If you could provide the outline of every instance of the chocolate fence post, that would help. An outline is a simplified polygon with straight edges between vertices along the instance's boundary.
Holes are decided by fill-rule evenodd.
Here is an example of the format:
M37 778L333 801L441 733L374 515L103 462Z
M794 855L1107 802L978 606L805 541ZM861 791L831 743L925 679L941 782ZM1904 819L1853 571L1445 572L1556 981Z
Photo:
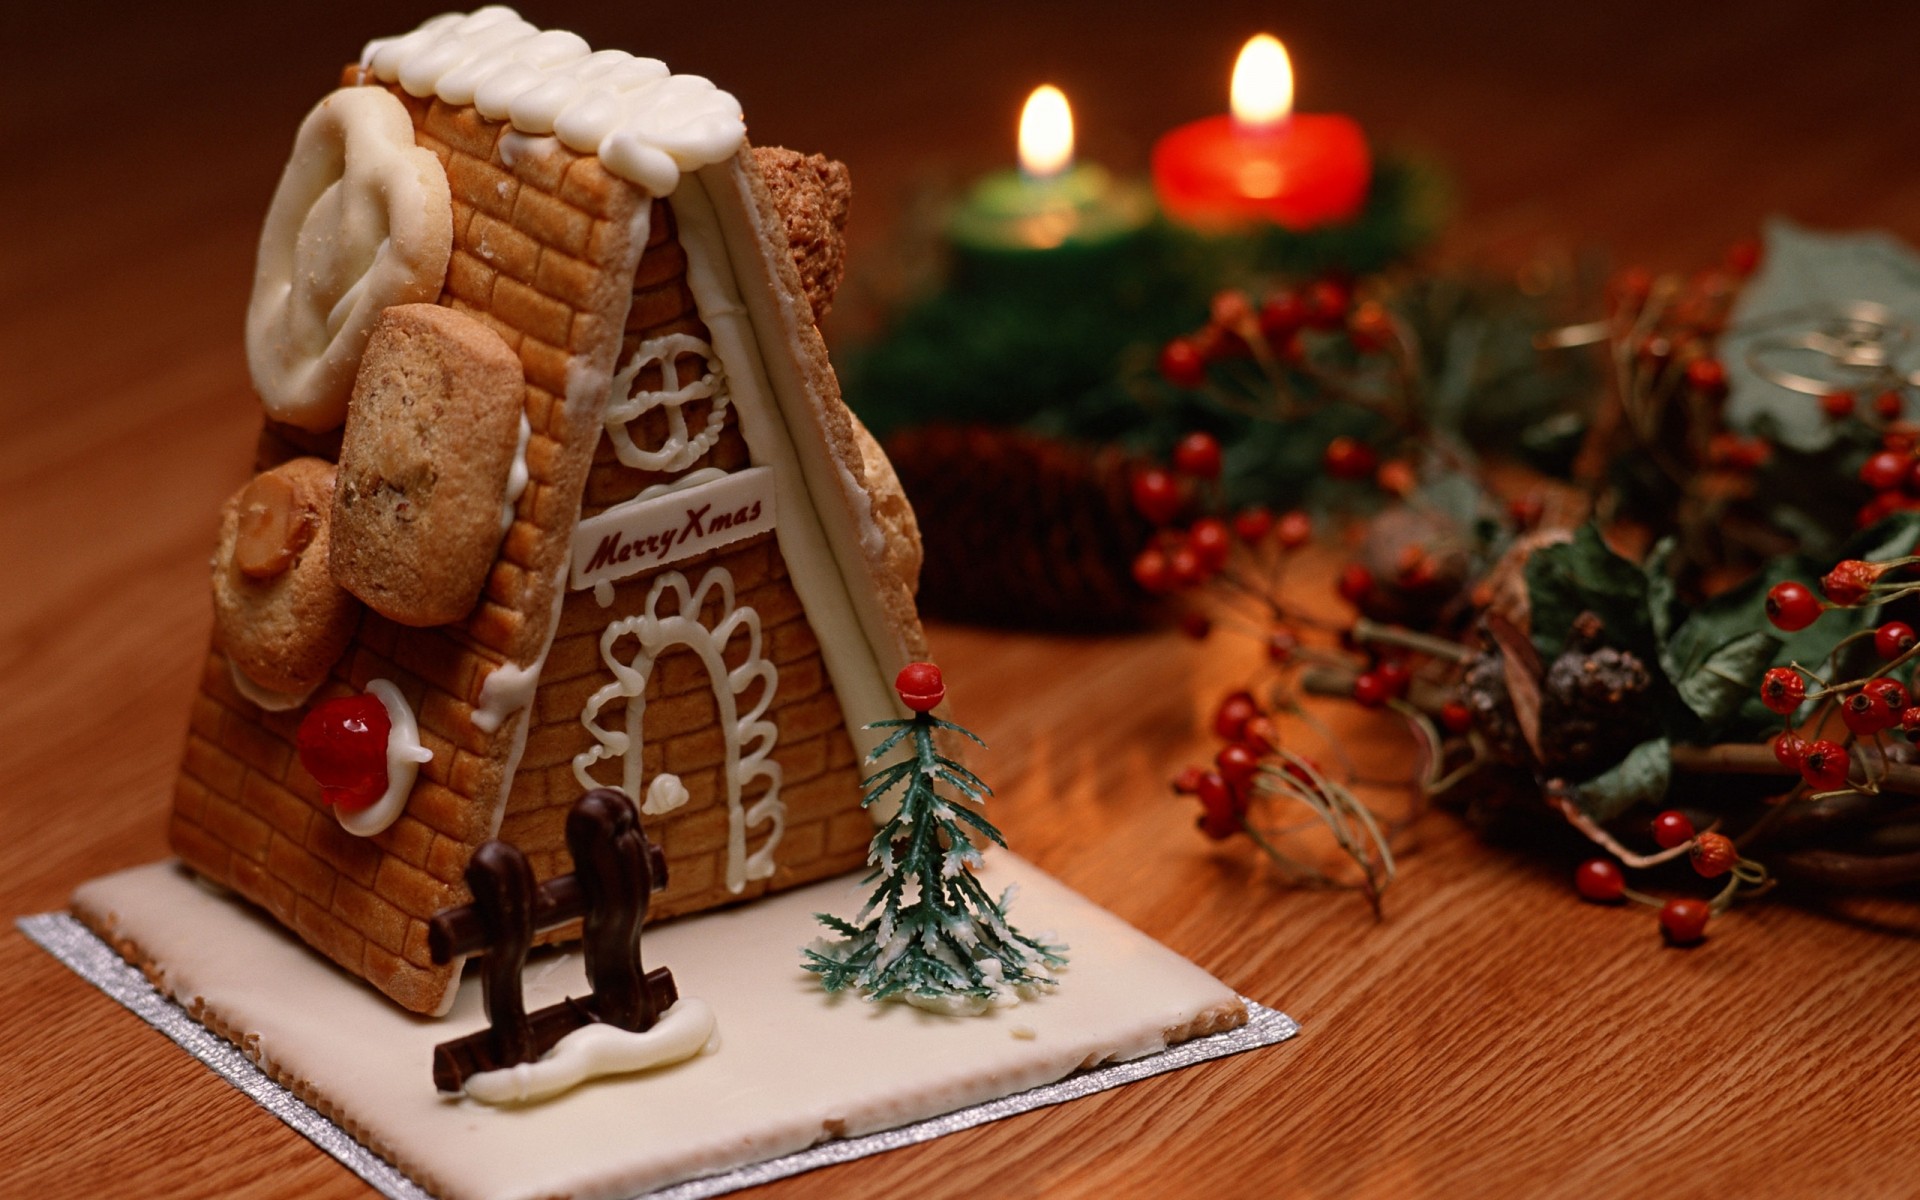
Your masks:
M647 973L643 968L640 937L652 893L667 886L665 856L645 838L634 802L620 791L603 787L587 793L574 806L567 817L566 836L585 910L582 936L586 970L592 989L590 1002L597 1018L605 1023L637 1032L649 1029L678 996L670 972L663 968Z
M493 839L475 850L464 877L474 896L474 907L486 931L482 978L484 1007L489 1020L492 1048L497 1061L511 1064L533 1058L532 1035L524 1004L520 977L533 940L535 884L533 872L522 851L505 842Z

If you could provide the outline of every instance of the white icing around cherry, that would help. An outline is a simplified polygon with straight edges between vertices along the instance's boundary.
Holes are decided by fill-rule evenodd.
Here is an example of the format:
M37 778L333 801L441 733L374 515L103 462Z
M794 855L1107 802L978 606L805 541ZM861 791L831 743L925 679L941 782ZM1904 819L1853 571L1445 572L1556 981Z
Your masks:
M419 766L432 760L434 754L420 743L415 715L396 685L385 679L375 679L368 682L365 691L379 700L387 712L390 724L386 750L387 787L379 799L365 808L349 812L336 805L332 808L340 826L356 836L371 837L389 828L402 814L417 777Z
M672 194L684 172L727 160L745 143L745 127L739 101L702 77L671 74L662 62L616 50L593 52L584 39L568 31L538 29L505 6L489 6L468 14L451 13L433 18L409 34L367 43L360 63L382 82L397 83L412 96L434 96L451 105L472 104L487 120L508 121L516 132L533 137L552 136L576 152L597 155L606 169L660 197Z

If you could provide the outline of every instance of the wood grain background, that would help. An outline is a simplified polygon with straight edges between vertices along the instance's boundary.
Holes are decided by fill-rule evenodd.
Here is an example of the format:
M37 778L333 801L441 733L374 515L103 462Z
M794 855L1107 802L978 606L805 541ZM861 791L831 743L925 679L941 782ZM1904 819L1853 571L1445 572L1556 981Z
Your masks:
M1204 743L1195 722L1236 671L1231 645L1196 647L1167 636L1068 641L942 628L933 635L960 713L994 745L980 764L1001 790L996 814L1022 853L1246 992L1302 1020L1296 1042L768 1188L765 1195L1406 1195L1909 1196L1920 1190L1916 915L1910 902L1743 911L1692 952L1662 950L1649 917L1579 905L1560 871L1482 844L1449 816L1429 817L1380 924L1349 894L1281 890L1242 847L1205 844L1162 781ZM757 141L831 151L855 170L855 256L877 254L919 187L1003 163L1025 90L1052 78L1074 97L1087 156L1137 169L1155 133L1219 107L1239 40L1272 25L1293 48L1304 108L1353 112L1381 142L1438 153L1459 175L1464 207L1450 250L1496 258L1541 244L1600 245L1658 267L1692 267L1775 211L1818 224L1885 227L1920 240L1920 110L1910 79L1920 8L1858 4L1402 4L1357 0L1290 13L1253 3L904 6L873 1L843 6L525 4L528 16L709 74L742 97ZM217 505L243 478L258 417L239 348L254 236L297 122L367 35L407 29L437 4L219 2L187 10L77 3L0 10L9 70L0 115L0 913L50 910L83 878L160 856L168 787L207 630L205 566ZM0 933L1 1193L361 1197L357 1180L9 930Z

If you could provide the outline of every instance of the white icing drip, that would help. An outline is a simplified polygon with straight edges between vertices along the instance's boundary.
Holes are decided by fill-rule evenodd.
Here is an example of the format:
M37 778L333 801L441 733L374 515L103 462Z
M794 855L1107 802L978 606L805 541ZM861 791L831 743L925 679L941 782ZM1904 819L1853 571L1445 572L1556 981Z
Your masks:
M648 787L645 800L641 810L644 815L662 815L684 806L691 796L678 775L663 772L655 777Z
M419 743L416 717L396 685L384 679L369 680L365 691L381 701L389 716L390 728L387 745L388 788L379 799L366 808L351 812L334 807L335 816L341 827L358 836L371 837L389 828L403 813L421 765L432 760L434 754Z
M559 30L541 31L507 7L490 6L468 14L447 14L431 19L411 33L366 44L360 63L383 82L397 82L413 96L436 95L448 104L472 104L489 120L509 120L515 130L527 135L552 135L576 152L597 154L607 169L658 196L671 195L684 172L729 159L744 145L745 127L739 101L700 76L672 75L662 62L613 50L595 52L577 35Z
M630 359L612 378L612 397L603 415L607 433L622 464L641 470L669 472L683 470L718 443L729 401L724 385L724 372L707 341L680 332L641 342ZM645 451L634 443L627 425L649 411L664 408L670 430L660 445ZM685 406L702 398L712 401L706 421L699 434L689 435ZM684 355L696 355L709 366L700 378L683 384L679 377L679 359ZM661 374L661 386L655 391L633 391L636 378L650 365L657 365Z
M531 436L531 424L523 410L519 422L519 432L506 486L500 526L502 537L506 535L515 520L517 504L531 482L526 458Z
M475 1100L492 1105L532 1103L554 1097L592 1078L621 1075L678 1063L718 1049L717 1024L712 1008L699 998L681 998L648 1031L634 1032L599 1023L589 1024L563 1037L538 1061L475 1074L465 1082L465 1093Z
M566 373L565 407L569 415L594 402L607 375L595 370L591 362L581 357L569 358Z
M489 734L496 732L509 716L526 708L533 700L558 624L566 593L565 582L569 565L564 561L556 579L549 632L538 656L525 665L503 663L493 668L482 683L478 705L472 710L471 721L476 729ZM512 783L509 770L508 787Z
M589 772L595 763L616 758L622 759L622 786L629 796L641 796L642 742L646 684L655 660L669 646L686 645L699 656L709 673L725 746L723 770L729 817L727 883L730 892L742 892L747 881L770 877L775 869L774 854L784 830L785 806L780 798L782 767L769 757L778 739L778 726L766 717L778 685L777 667L763 655L758 611L736 605L732 576L723 566L708 570L697 589L677 570L657 575L641 613L611 622L601 637L601 657L616 679L591 694L580 719L597 744L573 758L573 774L585 789L605 786ZM606 705L621 697L626 699L625 729L608 730L595 722ZM747 638L745 658L739 668L728 670L724 657L728 644L744 629ZM745 849L747 830L763 824L772 825L763 845L749 857ZM749 807L743 806L743 789L756 778L767 780L767 791ZM709 629L700 618L715 591L719 599L717 623ZM615 646L629 635L639 643L630 659L623 662ZM738 711L738 698L754 689L759 684L759 695L745 714ZM672 615L659 616L660 601L670 592L677 602Z
M503 164L511 169L520 162L543 158L558 148L558 140L550 136L531 136L516 129L510 129L501 136L497 147ZM501 186L503 196L507 188L506 181L502 181Z
M597 604L603 608L610 607L615 599L615 589L612 580L601 580L594 585L593 594Z
M302 693L286 693L264 687L247 676L230 658L228 664L230 677L236 689L241 695L264 711L273 712L288 711L302 706L310 699L318 684Z

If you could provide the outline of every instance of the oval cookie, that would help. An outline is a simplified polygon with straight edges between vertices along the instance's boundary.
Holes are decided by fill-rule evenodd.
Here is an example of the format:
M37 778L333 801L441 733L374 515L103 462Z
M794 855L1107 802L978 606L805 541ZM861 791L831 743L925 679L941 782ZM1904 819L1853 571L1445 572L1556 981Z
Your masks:
M216 640L237 670L263 690L302 696L323 682L355 633L361 612L360 602L333 581L329 568L329 520L336 469L322 459L299 457L256 477L229 499L223 511L219 538L212 566Z

